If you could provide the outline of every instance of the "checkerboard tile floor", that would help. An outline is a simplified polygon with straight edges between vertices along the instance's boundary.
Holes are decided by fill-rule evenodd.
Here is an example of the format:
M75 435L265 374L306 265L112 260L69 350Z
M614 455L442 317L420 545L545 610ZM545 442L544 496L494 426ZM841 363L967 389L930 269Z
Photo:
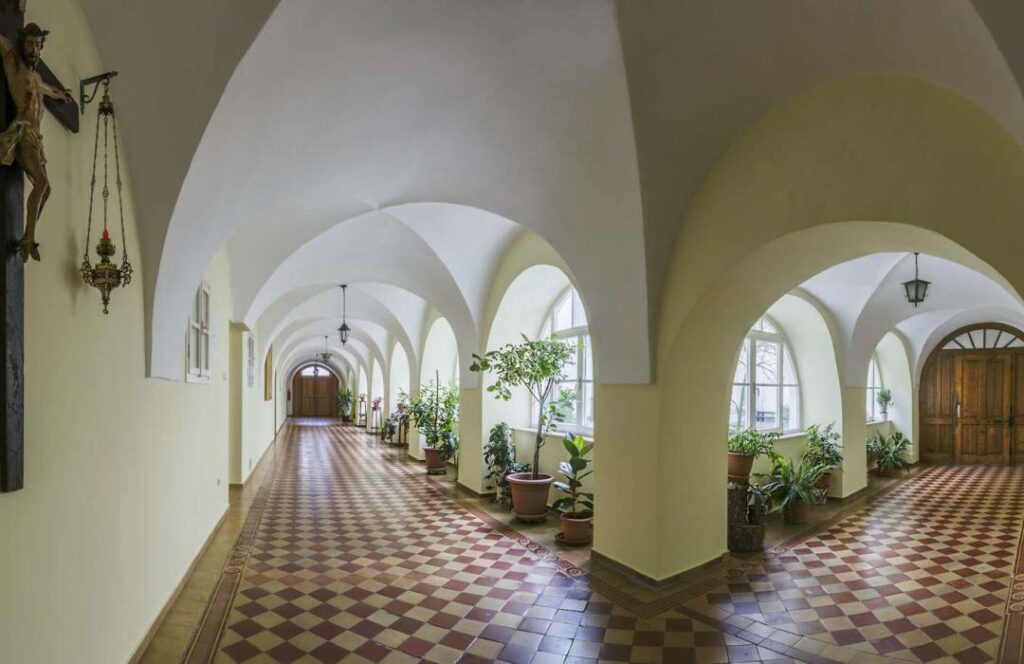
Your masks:
M1024 508L1024 471L1018 468L974 467L929 468L874 503L782 553L745 567L716 589L687 603L687 608L703 615L739 618L823 643L894 660L916 661L991 662L996 657Z
M299 420L283 448L237 591L224 613L215 662L497 662L545 664L549 662L774 662L992 661L1023 509L1020 472L1009 469L938 469L926 471L877 502L794 547L748 562L718 587L654 618L641 618L589 588L585 573L528 550L432 487L418 467L404 464L356 429Z

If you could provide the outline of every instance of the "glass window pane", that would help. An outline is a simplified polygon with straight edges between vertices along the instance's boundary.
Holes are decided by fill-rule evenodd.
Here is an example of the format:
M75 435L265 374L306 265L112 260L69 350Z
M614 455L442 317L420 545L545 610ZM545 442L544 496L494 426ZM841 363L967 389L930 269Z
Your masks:
M201 292L202 297L201 322L204 328L209 326L209 295L204 289Z
M781 425L778 411L779 403L779 387L770 385L758 385L755 389L755 398L756 408L754 412L755 427L759 429L778 429Z
M766 318L762 318L759 322L760 322L761 328L760 328L763 332L775 334L777 330Z
M587 427L593 428L594 424L594 388L593 384L588 382L583 384L583 398L582 402L583 410L583 415L582 424Z
M198 359L198 332L195 327L190 327L188 343L189 369L192 373L197 370L199 366Z
M580 337L569 337L563 340L572 345L574 352L569 361L565 365L562 370L562 374L564 378L574 380L578 379L578 370L577 366L578 354L578 345L580 341Z
M799 418L799 388L794 385L783 387L782 398L782 428L786 431L794 431L801 429Z
M571 426L579 421L577 420L578 408L578 402L581 395L577 393L577 382L566 382L559 384L556 390L559 395L564 389L573 392L576 396L571 409L570 413L566 419L562 429L565 430L565 426Z
M553 331L556 332L560 330L572 328L572 315L571 294L567 293L559 302L554 309L553 320Z
M748 367L749 355L749 343L747 339L745 339L740 351L740 354L734 374L734 383L744 383L749 381Z
M747 402L748 394L748 387L745 385L734 385L732 389L732 395L730 407L730 414L729 425L731 429L745 429L748 425L748 406Z
M580 298L577 292L573 288L572 295L572 305L573 309L572 314L574 327L584 327L588 324L585 312Z
M760 340L755 340L755 382L759 384L779 384L779 356L780 346L777 342Z
M869 422L875 420L875 416L874 409L875 405L876 391L872 389L868 389L866 392L866 409L867 419Z
M792 354L788 348L784 348L783 353L784 357L783 372L783 383L787 385L794 385L798 384L798 377L792 359Z
M589 335L583 337L584 343L584 360L585 364L582 376L583 380L593 380L593 362L591 344Z

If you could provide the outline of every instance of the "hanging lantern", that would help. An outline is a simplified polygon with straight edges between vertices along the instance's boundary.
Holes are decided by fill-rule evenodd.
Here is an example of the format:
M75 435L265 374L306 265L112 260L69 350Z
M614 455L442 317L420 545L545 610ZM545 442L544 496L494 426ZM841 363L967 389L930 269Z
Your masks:
M908 302L912 303L916 307L925 300L928 287L931 282L919 279L918 268L918 252L914 252L915 264L915 278L911 280L904 282L903 285Z
M343 346L346 344L349 338L351 330L346 321L346 307L347 303L346 296L347 285L344 284L340 286L343 294L343 324L338 328L339 338Z
M123 208L122 183L120 174L116 116L109 93L110 75L102 80L104 88L97 116L90 194L85 251L80 270L85 283L96 288L100 291L104 315L109 313L108 306L112 289L129 285L134 271L128 260ZM109 260L116 254L116 247L111 240L108 229L109 178L109 138L112 134L116 184L121 232L122 254L120 267ZM98 159L101 122L103 139L103 185L101 190L103 230L96 251L100 259L95 266L90 263L89 251L96 184L96 168Z
M328 349L328 338L325 334L324 339L324 351L320 355L321 360L326 364L328 363L332 356L332 353Z

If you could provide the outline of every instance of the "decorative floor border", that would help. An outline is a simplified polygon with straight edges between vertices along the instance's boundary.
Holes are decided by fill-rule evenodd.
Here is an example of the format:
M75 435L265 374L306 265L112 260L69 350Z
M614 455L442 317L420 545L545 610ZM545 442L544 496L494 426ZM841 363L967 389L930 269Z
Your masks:
M189 643L180 661L184 664L208 664L213 661L246 567L250 553L277 476L282 455L275 448L271 469L263 480L250 506L238 537L224 565L198 624L190 637ZM272 445L286 448L292 441L294 428L289 427L283 440L275 440Z
M1024 523L1022 523L1021 532L1018 542L1012 578L1009 589L1004 614L1003 627L996 661L1002 664L1018 664L1024 661Z

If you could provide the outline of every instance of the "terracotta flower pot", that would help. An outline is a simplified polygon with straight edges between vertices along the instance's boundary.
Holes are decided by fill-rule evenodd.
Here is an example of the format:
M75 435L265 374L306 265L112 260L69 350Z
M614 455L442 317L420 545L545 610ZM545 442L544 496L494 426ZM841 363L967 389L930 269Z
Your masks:
M809 515L810 507L805 501L798 499L789 503L784 510L784 519L786 523L793 524L803 524L807 522Z
M737 481L744 482L748 481L754 461L754 455L729 452L728 455L728 471L727 469L728 478Z
M532 479L532 473L528 472L510 474L506 477L512 493L513 513L517 519L527 521L543 520L546 516L548 510L547 503L550 486L554 480L552 475L540 474L537 479Z
M888 478L897 476L898 472L895 467L889 466L883 466L877 469L876 474L879 477L884 477Z
M578 517L573 515L561 514L562 534L562 541L566 544L584 544L592 540L592 526L593 516Z
M434 447L424 447L423 450L425 454L427 474L447 474L447 461L443 459L439 449Z

